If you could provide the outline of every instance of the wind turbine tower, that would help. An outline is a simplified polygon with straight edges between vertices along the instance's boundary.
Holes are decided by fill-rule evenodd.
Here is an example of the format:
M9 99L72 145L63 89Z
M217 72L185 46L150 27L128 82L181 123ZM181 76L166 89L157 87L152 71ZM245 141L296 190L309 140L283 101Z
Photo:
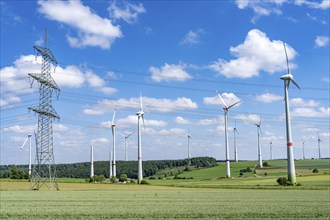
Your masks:
M140 184L143 178L142 161L142 152L141 135L141 119L142 119L144 127L145 127L144 120L144 114L143 110L142 97L140 93L140 112L139 110L136 114L138 117L138 184Z
M28 137L25 140L21 147L20 146L20 151L22 151L24 147L28 140L29 140L29 160L28 173L31 178L32 170L32 147L31 136L33 135L29 134L28 133Z
M270 141L270 160L273 160L272 147L272 141Z
M303 150L303 160L305 160L305 140L302 140Z
M90 152L90 159L91 163L90 172L90 177L93 177L94 175L94 162L93 149L93 145L91 145Z
M235 162L238 162L238 156L237 145L236 136L236 132L238 135L238 129L236 127L236 119L235 122L235 127L233 128L234 138L234 158Z
M53 90L57 91L57 96L59 95L60 89L54 80L51 75L51 67L56 67L57 61L48 47L48 38L47 31L46 29L44 39L44 46L33 46L37 53L42 55L41 73L29 73L30 79L32 78L31 87L35 79L38 83L39 89L39 105L34 107L29 107L28 109L35 112L38 116L38 126L36 134L36 151L35 164L33 168L31 179L31 189L39 190L45 184L51 191L54 187L58 191L58 185L56 177L56 169L53 150L53 129L52 124L54 119L61 119L52 106L52 98Z
M188 150L187 154L188 152L188 165L192 164L191 163L190 158L191 160L190 149L190 139L192 138L190 133L188 133L187 138Z
M221 96L218 91L216 91L224 107L223 108L224 112L225 126L225 146L226 152L225 150L226 156L226 176L228 179L231 175L230 174L230 164L228 140L228 128L227 130L228 124L228 113L229 109L238 104L240 101L237 102L229 106L228 107Z
M320 142L322 142L322 140L321 140L318 132L317 131L318 139L318 149L319 159L321 159L321 155Z
M126 135L121 135L124 136L125 140L125 161L128 161L128 156L127 152L128 144L128 138L136 132L131 132L131 133L125 136Z
M261 148L260 143L260 134L262 134L261 127L261 118L260 116L259 124L253 124L256 125L257 129L258 145L258 165L261 169L263 167L262 156Z
M112 157L113 155L112 166L112 174L115 178L116 176L116 153L115 148L116 150L115 143L115 126L116 126L114 122L115 118L116 111L116 107L113 114L113 115L111 127L112 131L113 143L113 153Z
M112 151L110 151L109 160L109 178L110 180L113 175L112 172Z
M293 76L290 71L288 57L285 44L283 42L286 57L288 73L284 75L282 75L280 79L282 79L284 82L285 105L286 121L286 126L287 146L287 151L288 171L288 180L294 184L296 184L296 177L294 159L293 151L293 147L291 131L291 124L290 119L289 102L288 91L290 83L291 81L299 90L300 88L293 78Z

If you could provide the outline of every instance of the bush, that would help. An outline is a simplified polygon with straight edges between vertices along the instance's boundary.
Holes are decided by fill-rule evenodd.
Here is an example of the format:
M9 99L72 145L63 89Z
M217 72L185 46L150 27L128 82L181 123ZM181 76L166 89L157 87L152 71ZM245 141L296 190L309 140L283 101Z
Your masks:
M315 173L319 173L319 170L316 168L314 168L312 172Z
M277 179L277 183L280 185L285 186L293 186L294 184L290 181L286 179L288 178L282 177L281 177Z
M268 175L266 171L264 174L264 176L267 176Z
M239 176L243 176L243 172L241 172L240 171Z
M116 177L114 176L113 175L110 179L110 182L113 183L116 181Z
M149 184L146 180L142 179L144 180L141 180L140 184L144 184L148 185Z
M127 175L125 174L120 174L119 179L120 182L124 182L127 181Z
M137 183L133 180L130 180L131 185L132 184L136 184Z
M264 167L269 167L270 166L267 161L264 161L263 164Z
M157 178L154 176L149 177L150 180L155 180Z

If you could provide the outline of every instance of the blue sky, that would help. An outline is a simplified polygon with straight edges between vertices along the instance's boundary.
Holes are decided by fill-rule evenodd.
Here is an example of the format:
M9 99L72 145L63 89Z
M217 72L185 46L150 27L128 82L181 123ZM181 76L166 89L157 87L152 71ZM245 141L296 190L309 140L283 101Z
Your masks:
M107 160L112 143L110 124L115 106L117 106L116 123L117 138L116 159L124 160L124 135L137 130L137 118L135 114L139 109L139 97L141 92L144 104L146 127L142 135L143 160L166 159L179 159L187 157L187 133L191 134L192 138L190 143L192 156L211 156L221 160L225 160L224 135L224 120L221 102L215 91L218 90L228 104L241 100L241 104L229 110L229 136L230 158L233 158L233 130L235 119L238 132L238 159L257 160L257 132L255 124L261 119L262 135L261 140L263 160L270 159L269 145L273 142L273 158L286 158L286 146L282 75L287 73L283 43L286 43L291 71L302 90L291 86L289 90L295 158L302 159L302 140L305 141L305 158L318 158L317 132L321 138L321 157L329 157L329 0L317 1L302 0L238 1L33 1L1 1L1 164L26 164L28 160L28 146L21 153L19 149L27 135L36 130L37 116L26 108L37 105L39 96L36 83L30 88L28 73L40 73L41 57L37 57L32 45L42 45L45 28L48 28L49 46L59 64L51 74L61 89L58 101L53 95L53 106L61 117L60 121L54 121L54 150L56 163L69 163L89 160L89 146L94 144L94 160ZM137 134L129 137L128 160L137 160Z

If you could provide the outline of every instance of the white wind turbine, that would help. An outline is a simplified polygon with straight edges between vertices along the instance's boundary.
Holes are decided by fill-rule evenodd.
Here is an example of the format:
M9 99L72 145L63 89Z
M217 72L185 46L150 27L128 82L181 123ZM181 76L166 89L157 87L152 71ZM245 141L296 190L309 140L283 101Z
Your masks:
M272 145L272 141L270 141L270 160L273 160Z
M303 152L303 160L305 160L305 140L302 139L301 142L302 140Z
M260 116L259 124L253 124L256 125L257 129L258 145L258 165L261 169L263 167L262 156L260 142L260 135L262 134L261 125L261 118Z
M288 57L285 44L284 42L283 44L285 52L287 65L288 73L284 75L282 75L280 79L282 79L284 82L285 105L286 121L286 126L287 146L287 151L288 171L288 180L290 181L294 184L296 184L296 179L295 168L293 151L293 147L291 131L290 113L289 108L289 102L288 91L290 83L291 81L299 90L300 88L293 78L293 76L290 71Z
M189 132L189 128L188 130L187 138L188 150L188 165L190 165L191 161L190 162L191 157L190 152L190 140L192 137L190 133Z
M112 131L113 144L112 159L112 176L116 177L116 153L115 148L116 150L115 143L115 125L116 127L114 120L115 122L116 107L113 114L113 115L111 127Z
M140 184L143 178L142 161L142 153L141 136L141 126L140 119L142 119L144 127L145 127L144 118L144 113L143 108L142 97L140 93L140 112L139 110L136 114L138 117L138 184Z
M113 175L112 172L113 171L112 168L112 151L110 151L109 156L109 178L110 180Z
M125 161L128 161L128 153L127 155L128 144L127 140L130 136L134 134L136 132L132 132L127 135L125 135L121 134L121 137L122 135L125 139Z
M234 138L234 158L235 162L238 162L238 156L237 145L236 136L236 132L237 134L239 133L237 128L236 127L236 119L235 121L235 127L233 128Z
M321 155L320 142L322 142L322 140L321 140L318 132L317 131L318 139L318 149L319 159L321 159Z
M20 151L22 151L24 147L28 140L29 138L29 162L28 173L30 177L32 173L32 163L31 165L32 159L32 151L31 136L33 135L29 134L28 135L28 136L25 140L21 147L20 146Z
M221 96L218 91L216 91L220 99L224 106L223 108L224 112L225 126L225 137L226 161L226 177L229 178L230 176L230 164L228 140L228 128L227 130L228 124L228 110L234 106L241 102L242 101L239 101L229 106L228 107Z
M94 175L94 162L93 149L93 145L91 145L90 152L90 159L91 163L90 172L90 177L93 177Z

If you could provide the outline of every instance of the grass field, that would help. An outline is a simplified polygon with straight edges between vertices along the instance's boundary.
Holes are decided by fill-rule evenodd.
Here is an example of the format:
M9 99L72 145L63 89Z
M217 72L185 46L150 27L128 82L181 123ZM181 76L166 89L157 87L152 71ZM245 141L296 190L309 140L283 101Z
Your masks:
M126 219L130 218L137 219L162 219L166 218L173 219L191 219L195 218L200 219L276 219L329 219L330 216L328 191L320 190L288 190L290 191L282 190L278 191L270 190L210 189L187 189L185 188L145 186L141 187L136 185L125 188L114 188L94 190L66 191L1 191L1 219L84 219L88 218L99 219Z
M310 160L306 161L296 161L297 179L303 186L293 186L283 187L276 184L276 178L286 176L285 161L271 161L270 167L256 170L256 174L246 173L240 177L239 170L248 167L254 167L254 162L247 162L231 163L232 179L223 178L226 166L222 163L215 167L185 172L179 177L193 177L193 179L173 179L173 176L160 180L148 180L152 185L120 184L113 184L105 183L101 184L85 183L83 179L73 179L67 178L59 179L59 185L60 191L49 191L45 188L38 191L28 190L30 184L26 181L0 180L0 219L85 219L89 218L100 219L216 219L330 219L330 160ZM319 173L312 173L313 168L318 168Z

